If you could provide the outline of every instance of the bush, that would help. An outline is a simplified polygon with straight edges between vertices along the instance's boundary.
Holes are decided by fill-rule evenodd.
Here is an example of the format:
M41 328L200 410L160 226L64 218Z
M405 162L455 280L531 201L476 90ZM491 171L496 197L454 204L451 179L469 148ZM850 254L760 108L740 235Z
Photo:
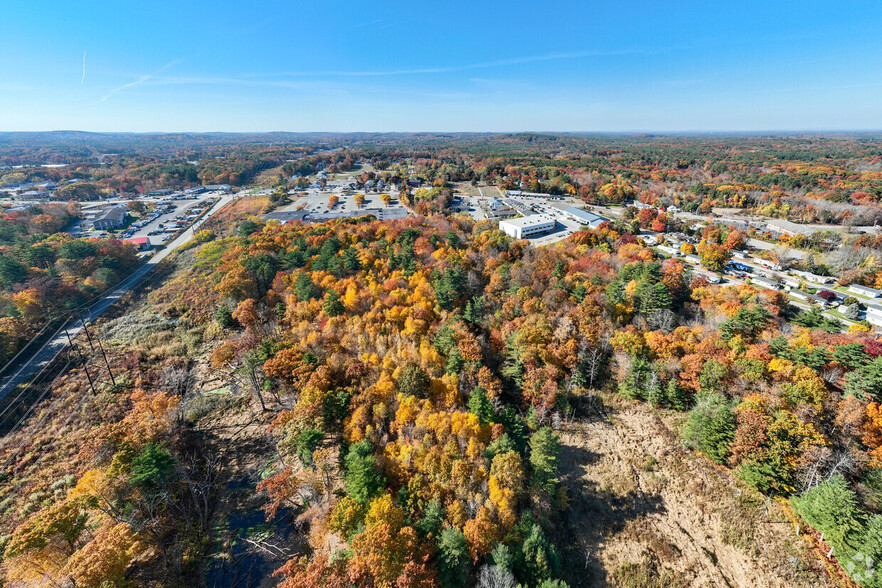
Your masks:
M217 308L215 312L215 319L219 326L224 329L233 328L237 328L239 325L231 310L226 304L222 303Z

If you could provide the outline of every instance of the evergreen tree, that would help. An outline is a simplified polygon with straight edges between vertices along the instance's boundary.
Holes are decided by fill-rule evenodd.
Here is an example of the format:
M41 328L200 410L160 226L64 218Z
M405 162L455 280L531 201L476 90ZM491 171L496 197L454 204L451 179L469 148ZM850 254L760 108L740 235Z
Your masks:
M866 365L872 361L872 357L867 353L863 344L858 342L853 342L835 347L832 356L833 360L842 365L850 369L858 369Z
M530 439L530 462L532 469L531 481L534 488L539 491L549 494L554 494L558 481L557 477L560 445L558 436L553 433L550 427L542 427L533 434Z
M701 391L707 393L720 391L724 380L728 374L728 367L721 362L715 359L710 359L705 362L699 375L698 380Z
M351 272L357 272L361 267L361 262L357 250L353 247L349 247L343 252L342 261L344 268Z
M521 556L519 560L519 577L529 586L537 586L559 573L560 563L560 556L555 546L551 544L538 524L533 523L521 547Z
M297 435L295 443L297 450L297 454L303 464L308 465L312 464L313 458L313 453L324 439L325 433L320 430L312 428L306 428Z
M875 359L871 362L847 374L845 378L845 390L847 394L853 395L857 398L863 400L871 400L875 401L882 397L882 356Z
M458 348L454 348L448 357L445 368L446 373L456 375L460 373L465 365L465 361Z
M418 522L415 527L423 536L431 535L436 536L441 528L444 520L444 512L439 502L434 498L427 506L422 517Z
M797 497L791 499L796 510L803 519L817 530L824 533L825 539L833 548L838 558L845 560L859 548L864 534L864 514L859 508L856 494L849 488L844 476L837 475Z
M333 317L341 315L345 312L345 308L338 294L331 289L326 295L323 307L324 311L329 317Z
M345 459L346 472L344 477L347 495L364 504L368 503L370 499L377 495L384 485L384 481L378 471L377 461L373 453L373 448L369 440L365 440L350 446Z
M677 410L682 411L688 410L690 406L690 401L688 393L683 387L679 385L675 378L673 378L667 382L665 394L667 400L671 407Z
M452 527L446 527L441 532L438 544L438 576L441 586L445 588L458 588L466 586L466 582L470 565L470 559L468 551L468 545L462 531Z
M130 481L132 485L150 494L157 492L170 478L177 462L171 454L161 445L150 443L133 459L131 466Z
M665 406L667 402L666 391L656 373L652 371L647 380L647 384L646 397L648 402L657 407Z
M310 276L307 272L300 272L295 280L294 289L295 293L299 301L305 301L313 299L318 296L317 288L313 282Z
M215 312L215 320L220 327L224 329L238 327L239 325L238 321L233 317L232 312L226 304L222 303L217 308Z
M736 422L731 408L731 404L724 396L715 393L701 395L683 427L681 435L686 444L703 452L711 459L718 463L724 463L734 436Z
M429 377L421 367L411 364L404 369L397 384L397 388L400 393L407 395L412 395L421 398L428 398L430 395L430 387L431 381Z
M492 403L487 396L486 392L482 387L477 387L472 390L468 403L469 412L479 417L481 425L485 425L489 423L495 422L496 414Z

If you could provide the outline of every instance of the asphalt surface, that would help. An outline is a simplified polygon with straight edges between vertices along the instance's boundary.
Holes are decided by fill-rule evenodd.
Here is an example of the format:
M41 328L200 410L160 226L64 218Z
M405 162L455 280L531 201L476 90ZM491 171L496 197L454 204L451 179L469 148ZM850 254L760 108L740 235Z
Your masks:
M191 239L202 223L228 203L245 194L243 193L222 196L209 211L174 240L153 256L142 266L110 292L103 296L82 312L80 316L67 322L67 335L63 328L33 354L31 358L16 371L0 383L0 399L5 398L20 384L28 381L53 360L68 344L68 334L72 338L81 331L84 323L92 322L132 289L166 257Z

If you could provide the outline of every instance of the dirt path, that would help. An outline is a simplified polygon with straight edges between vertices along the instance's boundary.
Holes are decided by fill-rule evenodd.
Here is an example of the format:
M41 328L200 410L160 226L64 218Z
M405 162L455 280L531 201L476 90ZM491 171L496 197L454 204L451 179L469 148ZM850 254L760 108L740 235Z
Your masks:
M570 501L558 541L564 550L565 578L572 586L695 586L720 587L822 586L829 584L821 563L804 546L779 508L771 501L750 490L740 488L730 474L682 448L670 422L645 405L633 405L603 418L599 415L564 426L562 433L561 473Z
M274 454L273 442L267 431L265 419L253 402L246 402L202 419L195 430L203 437L207 451L220 457L217 495L215 499L218 509L212 518L216 542L215 551L207 563L204 581L209 588L263 588L273 586L280 581L271 574L293 555L300 542L292 526L288 511L284 508L274 519L267 521L263 506L266 498L254 488Z

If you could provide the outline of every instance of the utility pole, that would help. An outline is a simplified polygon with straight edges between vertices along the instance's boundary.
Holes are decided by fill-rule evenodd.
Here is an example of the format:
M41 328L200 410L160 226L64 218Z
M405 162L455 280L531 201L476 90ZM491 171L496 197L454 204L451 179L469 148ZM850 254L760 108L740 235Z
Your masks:
M74 344L66 327L65 328L65 333L70 344L77 352L79 357L85 373L89 382L93 395L97 395L97 392L95 388L94 383L88 370L88 368L82 353L78 346Z
M115 380L109 361L105 352L99 336L97 334L95 339L97 343L104 360L110 376L110 378L114 387L116 386ZM88 330L87 324L83 319L83 328L89 341L90 345L94 352L94 347L92 347L92 340Z

